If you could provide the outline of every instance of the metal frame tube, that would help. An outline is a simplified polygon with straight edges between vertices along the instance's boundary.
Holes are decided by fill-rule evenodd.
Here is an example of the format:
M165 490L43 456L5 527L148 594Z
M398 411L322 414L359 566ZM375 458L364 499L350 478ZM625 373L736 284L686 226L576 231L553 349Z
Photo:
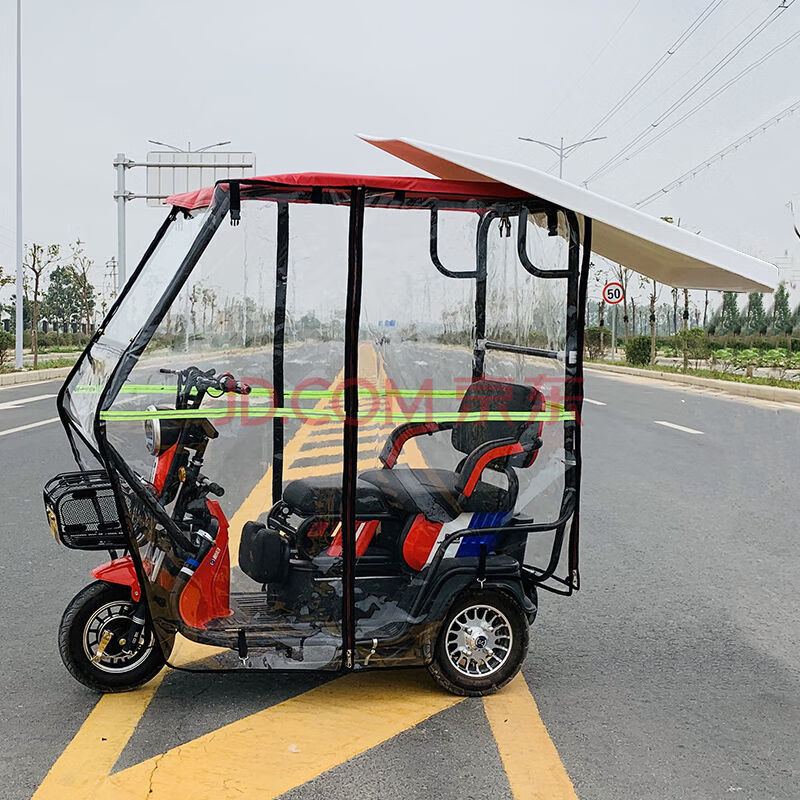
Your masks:
M460 279L468 279L477 278L478 274L477 270L465 271L454 271L450 270L443 265L439 258L438 251L438 208L435 204L431 209L430 220L430 254L431 260L438 271L446 277Z
M355 530L356 524L355 503L358 468L358 355L363 263L363 237L365 198L365 187L354 187L351 191L348 249L347 303L345 313L344 390L344 404L345 416L343 436L343 460L341 522L343 552L342 587L342 600L344 659L343 669L352 669L355 646L354 589L355 581Z
M526 206L521 205L518 220L517 246L519 260L523 267L531 274L535 277L542 278L569 278L571 273L570 269L552 270L542 270L535 266L530 260L527 254L526 244L527 242L527 226L529 210Z
M279 408L284 406L284 350L289 248L289 208L287 203L279 203L277 209L277 238L275 300L273 347L273 375L274 405ZM281 500L283 476L284 419L276 416L273 420L273 477L272 482L273 504Z

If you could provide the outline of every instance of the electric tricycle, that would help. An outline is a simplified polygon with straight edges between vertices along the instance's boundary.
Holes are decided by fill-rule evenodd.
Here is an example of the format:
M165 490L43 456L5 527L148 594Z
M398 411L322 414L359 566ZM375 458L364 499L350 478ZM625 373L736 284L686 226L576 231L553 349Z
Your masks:
M59 630L60 655L75 679L100 692L129 690L152 679L165 663L189 669L352 670L425 665L441 687L458 694L485 695L509 683L524 661L541 589L567 595L578 589L583 336L593 224L587 205L602 199L531 169L398 140L372 142L442 178L417 178L304 173L234 180L168 199L169 212L147 252L60 391L57 405L80 471L56 476L44 487L44 502L53 535L68 548L108 551L112 559L91 571L94 578L68 605ZM627 209L616 226L602 222L601 248L613 257L642 239L637 266L648 274L683 268L685 284L767 288L773 276L754 258L730 264L730 252L661 223L647 239L637 227L654 221Z

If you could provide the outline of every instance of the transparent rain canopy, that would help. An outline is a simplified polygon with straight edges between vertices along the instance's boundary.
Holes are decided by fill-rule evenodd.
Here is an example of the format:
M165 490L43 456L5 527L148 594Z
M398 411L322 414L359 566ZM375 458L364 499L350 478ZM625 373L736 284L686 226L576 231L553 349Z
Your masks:
M81 361L65 392L65 408L79 434L116 475L134 557L162 646L174 665L205 669L335 669L419 664L429 662L441 619L456 594L489 575L515 573L529 586L553 576L558 554L571 542L579 474L577 351L579 232L563 212L525 211L521 201L462 196L448 201L346 187L289 191L243 183L240 212L226 185L217 187L210 209L177 211L123 299ZM180 399L181 370L214 375L229 373L252 389L248 395L214 389ZM561 587L573 588L561 571Z

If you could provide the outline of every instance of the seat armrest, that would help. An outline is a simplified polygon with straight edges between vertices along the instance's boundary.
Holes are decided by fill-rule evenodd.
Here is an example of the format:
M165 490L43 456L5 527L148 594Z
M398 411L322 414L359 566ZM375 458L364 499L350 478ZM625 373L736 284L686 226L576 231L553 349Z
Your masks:
M399 426L392 431L386 441L379 458L386 469L390 469L395 465L405 443L409 438L425 434L431 435L436 432L451 429L453 423L447 422L409 422Z
M511 437L489 441L476 448L467 456L462 465L456 487L462 497L470 497L478 482L484 469L493 461L497 459L525 452L525 447L515 438Z
M542 438L538 435L537 426L530 425L526 427L520 436L518 440L523 449L523 453L509 462L513 466L529 466L533 459L530 458L530 454L539 450L542 446L543 442Z

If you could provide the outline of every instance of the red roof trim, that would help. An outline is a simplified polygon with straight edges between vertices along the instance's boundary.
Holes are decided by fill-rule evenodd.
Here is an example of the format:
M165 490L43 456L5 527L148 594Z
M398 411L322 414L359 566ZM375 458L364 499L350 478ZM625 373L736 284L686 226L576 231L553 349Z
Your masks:
M433 197L493 198L492 199L529 197L526 192L501 183L490 181L467 181L397 176L375 176L317 173L295 173L244 179L240 179L243 184L257 184L261 183L300 188L322 187L329 188L349 188L355 186L362 186L368 189L399 191ZM171 196L165 200L166 204L189 210L209 206L213 195L214 187L207 187L195 191Z

